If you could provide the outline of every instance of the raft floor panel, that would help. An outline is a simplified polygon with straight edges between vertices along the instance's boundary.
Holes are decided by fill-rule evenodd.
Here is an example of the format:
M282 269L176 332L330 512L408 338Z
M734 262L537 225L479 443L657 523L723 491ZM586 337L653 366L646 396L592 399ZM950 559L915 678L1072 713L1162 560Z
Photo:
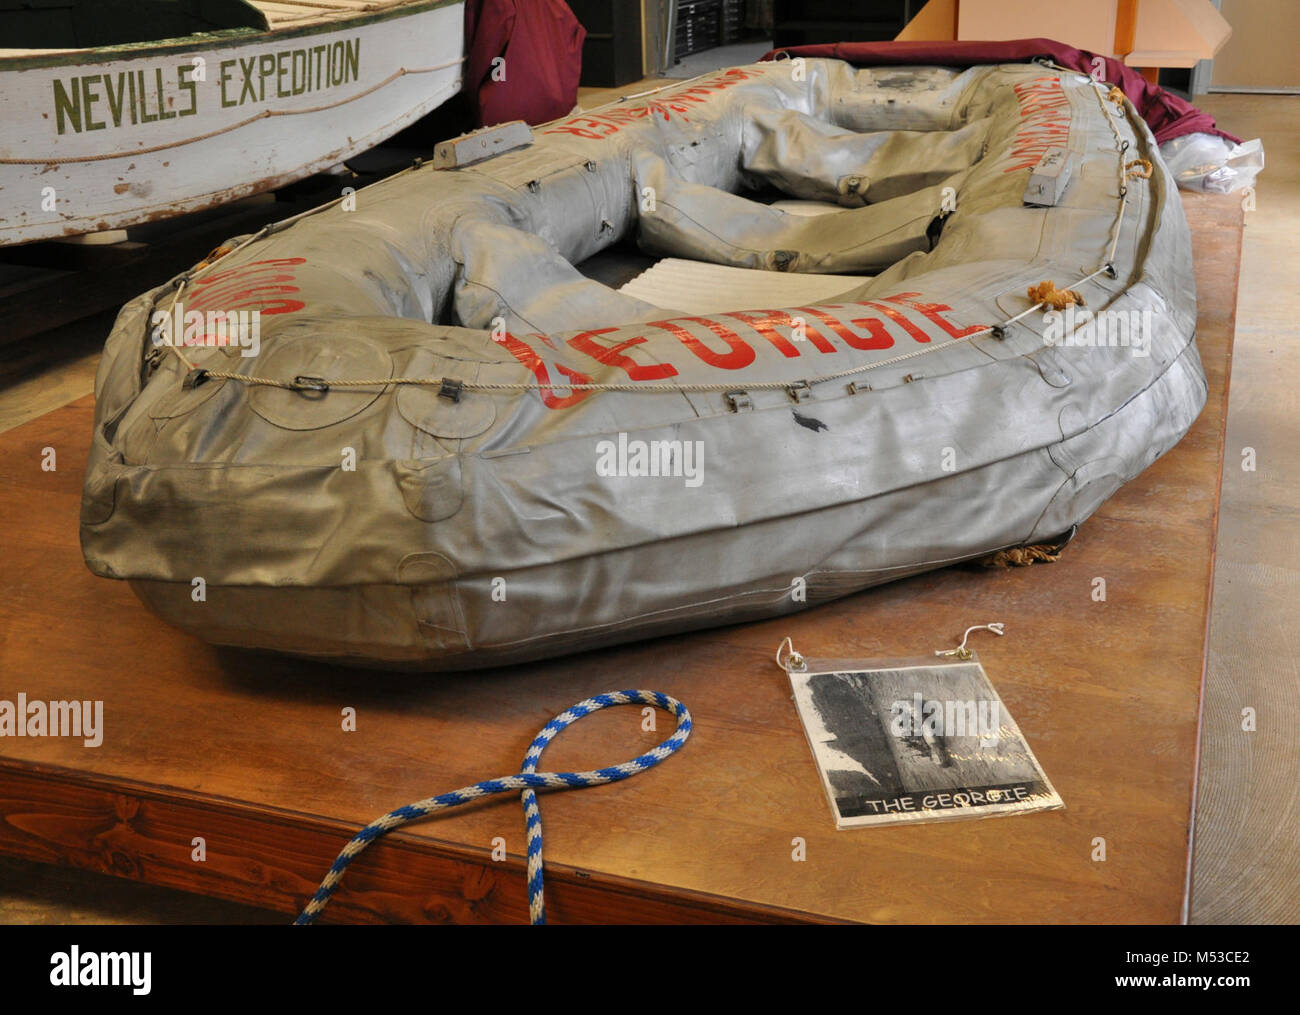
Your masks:
M664 258L622 286L619 291L657 306L674 308L688 314L703 315L759 307L794 307L830 301L834 297L863 284L866 276L791 273L787 274L704 263L678 258Z
M92 577L80 559L76 527L92 410L88 397L0 436L0 698L103 700L104 738L94 749L67 738L0 738L0 853L81 867L296 913L350 834L382 811L517 769L530 739L551 716L594 692L633 686L662 690L687 702L697 723L688 745L661 766L625 783L542 796L551 921L1177 922L1183 917L1242 219L1237 198L1183 195L1193 232L1201 310L1198 339L1211 389L1205 412L1179 446L1101 507L1056 564L1004 571L952 569L879 588L788 618L666 639L506 670L457 675L370 673L212 648L164 626L141 607L126 585ZM1003 620L1008 636L977 645L992 680L1066 804L1063 812L836 832L784 676L771 657L786 634L808 655L853 658L911 655L950 645L967 625ZM517 798L500 796L409 827L373 846L350 870L324 918L337 921L526 921L523 817ZM548 747L542 767L562 771L619 763L666 736L672 720L643 732L639 708L618 708L587 716ZM1093 578L1107 579L1107 601L1092 601ZM356 732L342 731L343 709L356 709ZM57 450L57 471L40 469L47 447ZM1094 838L1105 837L1107 860L1093 861ZM494 838L504 839L508 859L492 860ZM204 839L206 861L192 860L196 837ZM804 840L806 860L792 861L795 838Z

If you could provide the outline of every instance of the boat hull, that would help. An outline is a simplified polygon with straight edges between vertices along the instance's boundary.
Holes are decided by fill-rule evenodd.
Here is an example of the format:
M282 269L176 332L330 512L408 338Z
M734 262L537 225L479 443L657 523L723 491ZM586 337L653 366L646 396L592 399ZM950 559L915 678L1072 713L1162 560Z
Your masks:
M331 167L379 143L438 106L460 90L463 52L463 3L442 1L395 12L194 44L183 40L137 47L0 57L0 246L124 227L212 207L287 184Z

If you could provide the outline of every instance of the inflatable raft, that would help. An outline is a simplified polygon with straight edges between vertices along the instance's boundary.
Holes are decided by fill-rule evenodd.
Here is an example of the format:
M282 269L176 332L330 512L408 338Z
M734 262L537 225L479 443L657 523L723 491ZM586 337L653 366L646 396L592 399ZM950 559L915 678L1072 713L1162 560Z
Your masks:
M836 60L791 60L740 67L543 126L471 136L442 148L439 159L241 241L221 258L127 304L111 333L97 380L96 423L81 515L84 556L95 573L126 580L159 616L209 641L358 663L449 670L537 658L653 635L782 614L904 576L1061 536L1179 440L1201 410L1207 390L1193 336L1196 313L1188 232L1179 199L1146 126L1119 93L1080 74L1040 64L857 69ZM852 275L841 294L805 306L741 306L705 316L623 294L574 267L630 237L651 253L758 271ZM834 204L832 213L807 217L765 204L764 194Z

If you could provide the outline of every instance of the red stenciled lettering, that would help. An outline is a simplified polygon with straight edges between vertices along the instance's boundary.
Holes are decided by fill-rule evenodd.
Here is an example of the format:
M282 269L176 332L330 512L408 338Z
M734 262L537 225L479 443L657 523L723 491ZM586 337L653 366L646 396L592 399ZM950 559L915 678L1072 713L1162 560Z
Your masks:
M752 328L765 339L769 341L787 357L795 357L800 355L799 350L789 340L774 329L781 327L793 330L798 327L798 323L787 311L769 310L759 311L733 311L724 315L738 320ZM804 322L803 329L805 337L821 352L832 353L837 350L821 333Z
M292 313L303 309L307 305L302 300L280 298L263 301L258 300L258 312L264 316Z
M868 331L868 337L864 339L845 324L826 312L826 308L840 308L839 304L823 304L821 309L814 307L801 307L795 309L815 317L832 330L852 348L863 350L880 350L893 346L893 339L887 332L883 323L874 319L854 321L853 324Z
M669 364L643 365L623 354L624 350L646 343L646 337L631 338L612 346L602 346L593 340L594 336L612 333L620 329L614 328L602 328L583 332L566 340L570 346L603 364L617 367L625 372L630 380L661 380L677 375L677 370Z
M207 292L200 293L188 303L192 309L206 309L219 302L225 305L225 309L237 309L249 304L258 302L263 294L277 294L281 295L299 292L298 286L289 285L259 285L255 287L238 290L226 290L221 293L214 294Z
M898 309L881 302L873 301L863 301L860 305L875 309L883 313L890 319L896 323L911 337L919 343L926 343L930 342L930 336ZM871 322L880 323L878 319L869 318L860 321L856 320L852 323L856 325L869 326Z
M234 294L254 292L265 286L278 286L277 291L298 292L298 286L282 286L278 284L294 281L294 276L282 274L262 277L236 278L210 286L200 283L196 285L188 302L195 307L206 307L228 299Z
M300 300L283 298L284 294L300 292L297 286L285 284L295 281L294 273L281 270L306 263L306 257L287 257L260 260L205 276L195 283L189 303L191 309L207 309L221 302L230 310L254 305L264 315L293 313L305 308L306 304ZM270 294L281 294L276 298L266 299Z
M288 257L259 260L235 267L206 274L202 278L197 284L210 284L222 281L228 278L256 271L274 270L276 266L284 267L300 265L306 262L306 258L300 257ZM259 268L260 265L271 266L267 268Z
M638 105L575 117L547 128L542 133L565 133L589 139L597 139L617 132L625 125L647 117L660 117L666 121L671 120L674 112L689 123L689 118L684 115L690 104L697 104L708 100L712 92L723 90L749 78L762 75L766 71L733 68L718 76L697 82L679 92L671 92Z
M539 394L545 406L551 409L567 408L585 399L591 392L586 390L572 391L570 395L563 397L557 397L551 387L551 378L546 366L541 357L526 343L515 336L507 332L501 343L522 364L532 373L540 386ZM591 377L556 363L556 370L575 384L587 384L592 382Z
M817 320L827 333L804 325L808 339L821 352L840 351L825 335L832 332L853 349L872 351L890 349L896 342L889 329L896 326L918 343L929 344L933 338L913 315L917 315L954 340L984 331L985 325L962 326L942 316L953 308L944 303L924 301L920 292L911 291L848 304L825 304L782 310L733 311L722 315L740 321L788 357L801 355L792 340L777 330L798 327L796 314ZM721 369L738 370L756 361L756 349L720 321L699 316L648 323L676 338L704 363ZM566 408L583 400L591 391L574 391L566 397L557 397L552 389L551 369L568 379L571 384L592 384L591 376L558 363L547 364L534 347L563 348L550 336L536 332L527 336L529 343L508 333L502 343L516 359L530 370L540 386L543 404L552 409ZM585 331L563 340L564 344L606 366L618 367L633 381L661 380L678 375L677 369L669 363L640 364L624 352L649 341L641 335L606 346L595 339L622 330L612 327ZM725 352L713 349L683 324L703 325L728 346ZM863 306L877 311L881 316L842 321L831 311Z
M1042 77L1016 85L1014 89L1022 122L1007 157L1014 160L1013 164L1004 169L1004 173L1034 167L1048 148L1063 144L1068 140L1070 127L1070 104L1057 77Z
M1021 140L1019 144L1011 150L1010 155L1024 160L1032 157L1033 161L1017 167L1019 168L1030 168L1036 164L1046 150L1054 145L1063 147L1069 136L1069 124L1043 124L1034 128L1032 136Z
M709 365L726 369L740 369L755 361L755 351L735 333L718 322L702 318L688 317L680 320L704 325L729 346L730 352L720 353L709 349L699 338L673 321L650 322L650 326L661 328L674 336L703 361Z
M920 302L916 299L922 295L918 292L906 292L883 298L889 302L914 309L939 327L953 339L958 339L986 329L985 325L973 325L964 328L954 324L941 316L941 312L948 312L952 310L951 306L945 304Z

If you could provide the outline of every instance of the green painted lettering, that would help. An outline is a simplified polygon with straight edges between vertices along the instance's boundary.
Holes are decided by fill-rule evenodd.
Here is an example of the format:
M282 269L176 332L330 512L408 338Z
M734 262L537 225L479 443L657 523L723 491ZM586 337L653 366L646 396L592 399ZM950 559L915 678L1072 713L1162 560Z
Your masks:
M307 90L308 82L310 56L308 50L294 50L292 60L292 94L296 96Z
M220 101L223 108L229 108L237 105L237 101L229 100L226 91L227 82L231 80L230 68L233 67L236 61L232 59L223 61L219 64L220 76L219 80L221 97Z
M264 101L266 97L266 78L274 73L276 61L274 54L265 53L258 56L259 82L259 101Z
M56 112L57 134L62 136L65 132L67 123L70 122L75 133L80 133L82 129L81 116L81 92L78 86L78 79L71 78L71 93L58 78L53 81L53 89Z
M105 74L103 80L105 95L109 105L113 126L118 127L122 126L126 94L125 74L120 72L117 76L117 93L114 95L112 76Z
M174 110L168 111L167 106L164 89L163 72L159 66L156 70L157 95L158 101L159 119L162 120L176 118L177 114Z
M188 108L179 111L178 115L182 117L195 114L197 110L197 88L196 83L189 79L188 75L194 70L193 64L186 64L178 65L178 79L180 88L188 93L190 98L190 104Z
M102 75L90 75L81 77L82 96L84 113L84 126L87 131L104 129L107 124L103 121L97 121L93 120L92 105L102 97L98 94L91 91L92 85L98 85L102 80Z
M346 62L347 68L351 75L350 80L358 80L359 76L359 58L360 38L348 42L346 49Z
M312 53L316 56L315 65L315 72L313 82L313 89L318 89L322 87L322 61L327 47L324 45L313 47Z
M255 56L247 59L239 58L240 69L244 77L239 103L242 106L247 98L251 98L253 102L257 102L256 90L254 84L253 75L256 58Z
M139 119L141 123L145 123L156 122L158 118L149 114L147 108L146 89L143 70L139 70L134 73L137 80L137 87L136 92L139 105Z
M98 102L101 96L90 90L91 84L99 84L104 78L104 74L88 74L82 80L82 108L86 110L86 130L102 130L109 125L102 120L95 120L95 115L91 111L91 106Z
M344 45L342 41L334 42L330 49L330 84L335 86L341 84L343 80L344 64Z

